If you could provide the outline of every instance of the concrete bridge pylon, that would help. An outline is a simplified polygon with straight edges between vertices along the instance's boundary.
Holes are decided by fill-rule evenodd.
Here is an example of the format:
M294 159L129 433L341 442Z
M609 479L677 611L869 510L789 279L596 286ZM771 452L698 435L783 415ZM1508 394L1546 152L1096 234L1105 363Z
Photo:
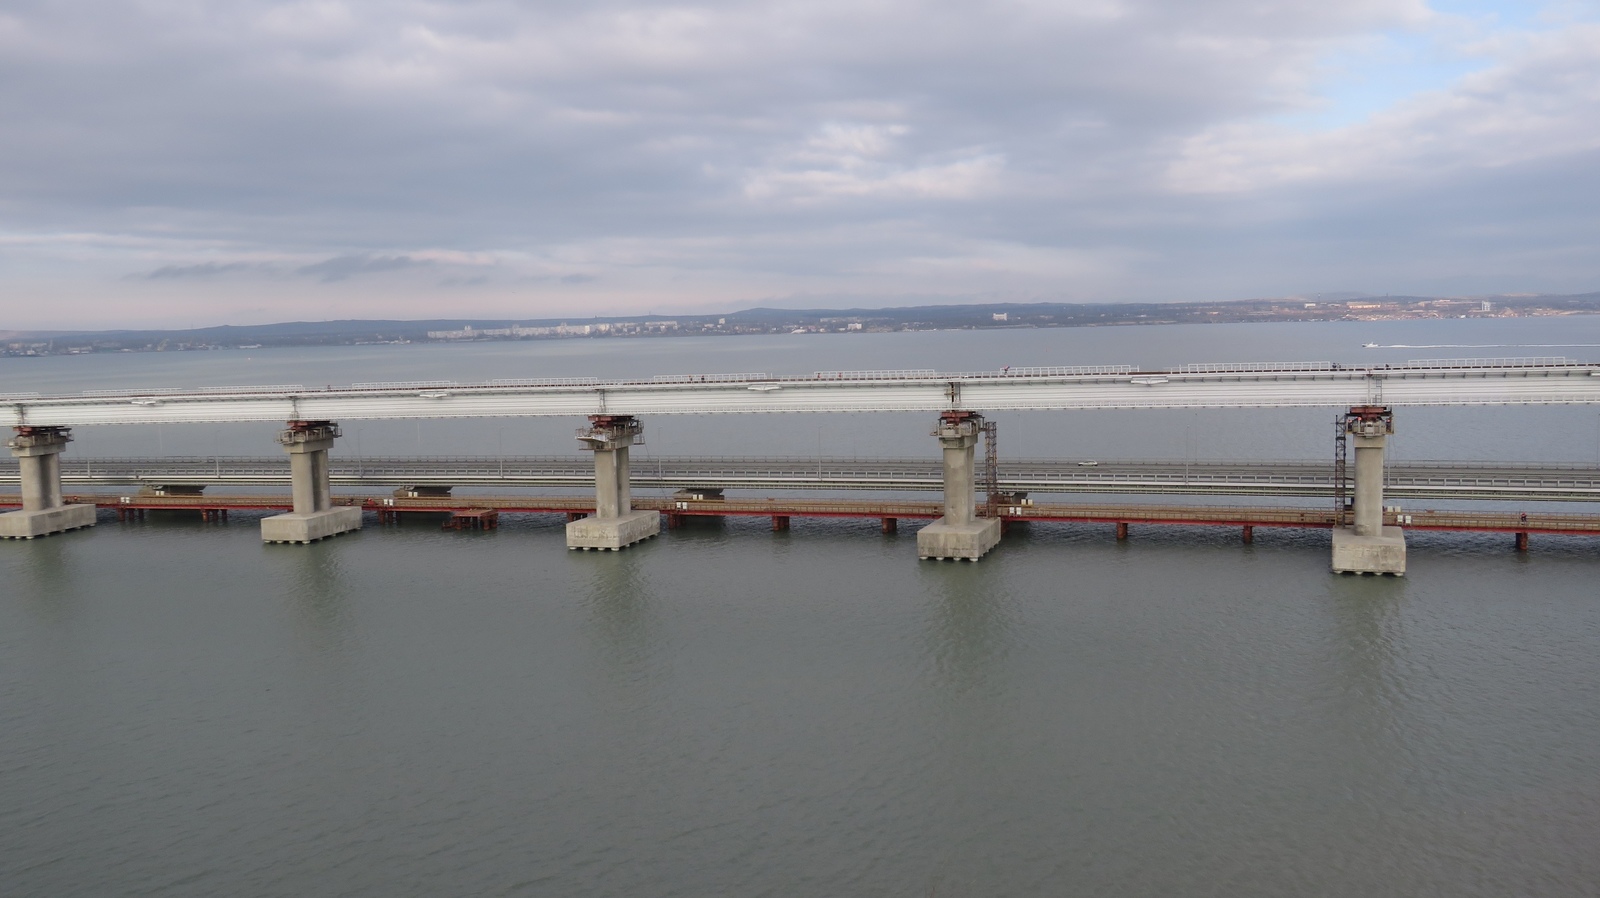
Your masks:
M261 534L264 542L304 544L361 529L361 508L352 506L333 506L329 470L329 453L335 440L341 435L338 425L330 421L289 421L277 438L290 456L292 512L261 519Z
M932 433L940 442L943 454L944 515L919 531L917 535L919 559L928 559L976 561L999 543L1002 526L998 518L975 516L975 447L983 428L983 417L975 412L952 410L941 413L938 425Z
M581 449L594 452L595 469L596 511L594 516L571 521L566 526L567 545L569 549L618 550L659 534L661 517L657 511L634 511L631 504L629 455L631 446L642 437L642 426L634 417L626 415L596 415L589 418L589 425L576 433Z
M1404 575L1406 568L1406 550L1404 534L1400 527L1384 525L1384 459L1387 436L1393 433L1393 411L1387 406L1367 405L1352 407L1343 419L1344 434L1353 446L1355 466L1352 524L1334 527L1332 545L1332 571L1341 573Z
M14 437L5 444L19 463L23 508L18 511L0 514L0 539L30 539L95 525L96 509L93 504L65 504L62 494L59 456L72 439L70 428L62 426L18 426Z

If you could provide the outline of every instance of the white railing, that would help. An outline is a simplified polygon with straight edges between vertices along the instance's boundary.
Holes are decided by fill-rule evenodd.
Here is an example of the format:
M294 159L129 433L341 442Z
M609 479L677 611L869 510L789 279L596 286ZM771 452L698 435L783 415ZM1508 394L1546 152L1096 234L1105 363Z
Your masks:
M945 380L961 380L1019 377L1073 377L1096 376L1121 376L1133 373L1137 369L1128 365L1101 365L1095 366L1009 367L996 370L973 372L928 372L927 376Z
M193 391L199 393L272 393L276 394L300 392L304 391L304 386L299 384L283 384L281 385L247 385L200 388Z
M817 380L865 380L869 381L923 379L937 378L941 376L935 369L902 369L898 370L852 371L818 371L812 376Z
M1332 362L1322 361L1312 362L1269 362L1247 363L1197 363L1180 365L1170 369L1168 373L1183 374L1245 373L1304 372L1329 371L1336 369Z
M1405 367L1424 368L1499 368L1522 367L1560 367L1582 364L1566 357L1529 357L1523 358L1440 359L1409 360Z
M723 383L774 380L771 376L765 373L724 373L722 374L687 374L657 375L652 378L652 383L695 383L700 382Z
M412 382L377 382L352 384L349 389L356 390L420 389L427 389L453 387L459 387L459 383L452 381L414 381Z
M496 379L488 381L488 385L492 387L561 386L585 386L598 385L601 381L595 377L549 377L545 378Z
M183 388L120 389L92 390L82 390L82 395L88 397L144 396L153 395L163 395L194 392Z
M1131 374L1136 368L1130 365L1089 365L1085 366L1023 367L1014 367L1002 370L1002 375L1031 377L1038 376L1076 376L1121 375Z

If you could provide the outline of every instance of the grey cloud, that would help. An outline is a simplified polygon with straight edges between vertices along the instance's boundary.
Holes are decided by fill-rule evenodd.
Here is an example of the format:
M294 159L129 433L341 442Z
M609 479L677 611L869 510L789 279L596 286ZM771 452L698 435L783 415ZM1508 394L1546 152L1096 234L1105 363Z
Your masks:
M1482 265L1482 246L1438 240L1437 232L1466 225L1502 226L1503 273L1534 246L1580 248L1600 241L1596 203L1516 204L1509 174L1541 183L1590 161L1587 86L1600 78L1600 47L1575 30L1559 52L1503 53L1501 74L1467 103L1447 91L1367 129L1305 139L1261 130L1262 123L1315 103L1319 60L1388 30L1433 28L1422 0L1213 0L1062 0L1055 2L709 0L690 7L622 0L528 4L346 1L330 16L320 6L251 0L205 5L14 2L0 28L0 233L81 233L154 243L165 258L276 257L309 261L275 273L316 278L354 296L380 274L433 264L439 276L383 298L430 308L430 291L478 285L476 270L451 271L450 253L495 266L497 282L579 311L608 293L661 307L718 296L1026 292L1081 299L1149 299L1338 289L1326 277L1359 277L1372 290L1414 270L1406 251L1451 275ZM248 271L174 263L142 276L179 290L206 280L222 302ZM114 250L61 250L54 276L94 294L82 271L130 270ZM1600 279L1600 259L1575 251L1527 273ZM1400 206L1418 170L1429 173L1451 212ZM1551 153L1475 155L1464 148L1514 145L1530 120ZM1385 223L1383 251L1361 256L1359 222ZM1356 175L1335 183L1304 172L1334 162ZM1492 140L1473 135L1473 121L1494 124ZM1404 156L1409 168L1369 165Z
M148 280L205 279L227 274L251 272L259 272L268 269L256 263L232 262L230 263L204 263L189 265L166 265L151 271L131 276Z
M559 282L565 284L581 284L594 282L598 279L595 276L586 274L572 274L559 277Z
M419 261L407 256L383 256L343 255L295 269L296 274L316 277L326 284L344 280L360 275L394 271L433 264L425 260Z

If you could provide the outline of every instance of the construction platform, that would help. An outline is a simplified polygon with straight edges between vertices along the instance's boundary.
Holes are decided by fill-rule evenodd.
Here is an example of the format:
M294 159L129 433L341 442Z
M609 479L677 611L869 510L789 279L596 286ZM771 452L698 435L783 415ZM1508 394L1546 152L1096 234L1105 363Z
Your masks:
M1118 537L1126 537L1134 526L1194 526L1239 528L1243 542L1251 541L1255 528L1332 529L1345 523L1333 509L1257 506L1108 503L1040 503L1029 505L1001 505L995 510L1000 522L1102 523L1115 526ZM789 518L880 519L884 533L894 533L900 520L933 520L944 512L938 501L806 499L775 498L686 500L677 498L635 497L635 511L665 514L668 529L684 525L690 518L769 517L777 530L787 530ZM542 496L398 497L344 497L334 498L335 505L351 512L369 512L390 520L412 513L442 514L495 512L499 514L560 514L572 521L594 513L595 501L590 497ZM1488 532L1514 534L1518 548L1526 548L1527 534L1600 536L1600 515L1532 512L1407 510L1403 531ZM286 511L292 506L288 496L130 496L78 494L64 497L69 503L110 509L131 520L148 510L193 511L205 520L226 520L227 511ZM17 496L0 496L0 507L20 506ZM1398 515L1385 513L1386 530L1398 524Z

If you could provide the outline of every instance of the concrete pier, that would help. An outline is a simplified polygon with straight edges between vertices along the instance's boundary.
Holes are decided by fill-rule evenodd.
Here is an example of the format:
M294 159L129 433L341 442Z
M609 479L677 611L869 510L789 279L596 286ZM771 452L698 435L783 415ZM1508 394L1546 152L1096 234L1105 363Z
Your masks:
M336 424L325 421L291 421L278 438L290 456L293 512L262 519L261 538L268 543L307 543L361 529L361 509L349 506L333 507L329 475L328 454L340 432Z
M568 549L618 550L658 534L660 530L660 514L655 511L634 511L631 506L629 456L630 448L642 433L642 425L631 416L591 415L589 427L578 430L577 438L582 449L595 452L596 511L593 516L569 522L566 527Z
M983 423L981 415L964 411L949 411L941 414L938 427L932 432L939 440L943 451L944 515L917 533L919 559L928 559L976 561L999 543L1002 523L996 518L980 518L975 515L974 451Z
M16 435L6 444L20 466L22 510L0 514L0 539L30 539L95 525L96 511L94 504L65 504L62 497L59 456L71 440L70 427L16 427Z
M1406 567L1406 551L1403 530L1398 527L1385 527L1383 523L1384 457L1387 435L1393 432L1392 412L1387 406L1359 406L1350 409L1344 420L1345 434L1353 449L1355 474L1354 483L1353 524L1333 528L1332 571L1340 573L1404 575Z

